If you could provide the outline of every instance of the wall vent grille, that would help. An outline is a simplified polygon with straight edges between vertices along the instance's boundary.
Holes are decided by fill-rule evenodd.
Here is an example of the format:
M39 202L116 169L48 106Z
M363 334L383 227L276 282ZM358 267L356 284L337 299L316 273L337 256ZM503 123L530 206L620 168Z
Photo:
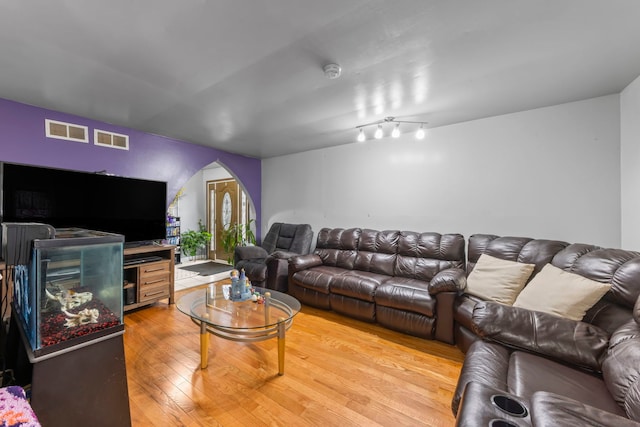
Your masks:
M46 137L50 138L66 140L79 142L88 143L88 127L49 119L45 119L45 127Z
M96 129L94 129L94 143L95 145L125 150L129 150L129 136L112 132Z

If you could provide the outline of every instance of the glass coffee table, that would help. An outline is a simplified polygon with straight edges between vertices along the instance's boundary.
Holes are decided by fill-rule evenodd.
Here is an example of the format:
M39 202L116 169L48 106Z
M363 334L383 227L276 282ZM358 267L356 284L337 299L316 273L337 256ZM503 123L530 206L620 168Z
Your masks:
M208 354L209 334L230 340L242 342L256 342L278 337L278 375L284 375L285 332L292 326L293 318L299 311L301 306L298 300L287 294L273 290L261 288L254 288L263 298L263 302L255 302L251 300L240 302L235 302L228 299L228 284L218 283L209 284L207 288L197 289L182 296L177 303L177 308L183 313L191 317L192 321L200 326L201 369L207 368L208 362Z

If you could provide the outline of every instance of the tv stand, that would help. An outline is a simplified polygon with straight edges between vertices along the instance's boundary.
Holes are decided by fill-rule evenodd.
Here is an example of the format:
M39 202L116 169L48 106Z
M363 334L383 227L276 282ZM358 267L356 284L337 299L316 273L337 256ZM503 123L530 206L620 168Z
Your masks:
M124 249L123 255L124 281L123 286L124 308L125 312L163 300L168 300L169 305L174 303L174 292L175 246L169 245L148 244L137 246L129 246Z

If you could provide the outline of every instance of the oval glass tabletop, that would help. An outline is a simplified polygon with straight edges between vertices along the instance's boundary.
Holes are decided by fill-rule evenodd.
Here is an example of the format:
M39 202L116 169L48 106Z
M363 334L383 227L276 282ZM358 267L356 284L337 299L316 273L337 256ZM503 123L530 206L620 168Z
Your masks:
M255 291L264 297L268 291L271 297L260 302L249 300L236 303L228 298L228 289L229 285L219 282L211 284L205 288L201 288L188 293L181 297L177 303L177 307L181 312L209 325L216 327L234 329L247 329L262 328L274 326L281 322L289 320L299 312L301 307L299 301L287 294L273 290L255 287Z

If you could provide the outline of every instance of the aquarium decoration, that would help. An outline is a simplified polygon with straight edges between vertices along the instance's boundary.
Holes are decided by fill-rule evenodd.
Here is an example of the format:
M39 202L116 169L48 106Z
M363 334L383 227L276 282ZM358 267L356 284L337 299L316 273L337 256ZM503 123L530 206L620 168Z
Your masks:
M75 327L91 323L98 323L99 311L96 309L83 309L77 314L70 313L65 310L61 310L67 317L65 324L67 328Z
M77 312L65 310L54 311L42 314L42 320L40 326L40 336L42 348L57 344L76 338L85 336L120 324L120 319L107 307L97 299L92 299L81 306Z
M59 302L63 311L75 308L87 302L92 300L93 296L92 292L76 292L72 290L57 292L54 296L50 291L45 289L45 292L48 299Z

